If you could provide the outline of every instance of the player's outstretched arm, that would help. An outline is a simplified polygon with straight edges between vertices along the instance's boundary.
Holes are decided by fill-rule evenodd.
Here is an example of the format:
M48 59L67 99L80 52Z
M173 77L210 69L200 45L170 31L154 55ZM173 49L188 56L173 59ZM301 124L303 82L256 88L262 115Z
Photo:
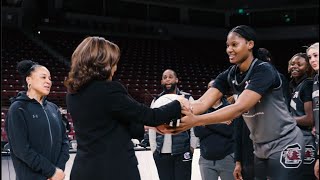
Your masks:
M180 126L176 128L175 129L174 133L179 133L186 130L190 129L192 127L196 126L200 126L209 124L213 124L227 121L232 120L246 112L251 108L257 103L258 103L262 96L259 94L251 90L244 90L241 94L238 99L235 103L218 110L211 113L200 115L195 115L191 113L186 113L186 116L185 116L181 119Z
M209 88L199 99L190 103L193 114L201 114L205 112L216 103L217 100L221 99L223 95L218 89L214 88Z

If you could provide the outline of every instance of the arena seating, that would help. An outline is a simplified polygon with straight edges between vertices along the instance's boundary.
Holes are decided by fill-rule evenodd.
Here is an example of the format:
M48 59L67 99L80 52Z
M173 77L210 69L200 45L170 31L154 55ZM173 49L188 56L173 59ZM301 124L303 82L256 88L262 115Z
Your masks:
M127 89L130 95L138 101L150 105L153 97L161 92L160 82L162 73L165 69L170 68L176 71L180 81L178 86L180 90L191 93L196 100L199 97L205 92L207 84L212 78L214 78L229 65L225 51L225 42L221 41L207 40L183 39L177 39L165 40L140 38L116 37L105 35L99 35L115 43L120 47L121 53L121 57L116 74L114 79L120 81ZM10 98L15 96L19 90L23 90L20 77L15 69L18 62L24 59L30 59L38 62L46 66L51 72L53 83L52 89L48 99L61 107L66 108L65 100L66 90L63 82L67 75L69 67L59 61L18 29L13 29L3 28L3 44L1 60L2 62L2 89L1 93L2 97L2 112L5 116L6 110L10 104ZM49 31L47 30L35 35L50 47L63 55L66 59L70 60L72 53L80 42L87 36L93 34L83 34L67 32ZM284 41L263 41L262 46L270 50L275 58L275 65L283 70L286 76L286 63L294 53L293 51L303 51L302 46L308 44L310 40L301 41L289 40ZM290 46L289 52L283 52L280 47ZM75 138L73 129L69 134L71 139ZM5 132L2 130L2 138L6 138ZM72 123L71 116L70 123Z
M226 57L224 51L224 42L217 42L216 43L201 41L201 47L199 41L193 40L168 40L148 39L138 38L116 37L101 35L111 41L116 43L121 48L121 57L115 79L123 83L133 97L139 101L148 104L151 102L153 96L161 92L160 83L161 75L164 70L168 68L174 69L178 74L180 80L179 87L181 90L192 93L194 96L198 97L205 91L207 83L210 79L214 77L225 68L228 63L223 61ZM40 38L49 44L55 49L62 53L66 58L70 59L72 53L76 47L88 34L80 34L67 32L41 31ZM203 50L206 45L220 52L213 54L210 49ZM220 45L222 43L222 47L218 48L215 47Z
M119 63L118 70L114 79L120 81L127 89L130 95L138 101L149 105L155 95L161 92L160 82L162 72L168 68L174 69L178 74L180 80L179 87L183 91L191 93L197 99L206 89L207 82L224 69L223 63L211 63L207 60L219 57L214 54L208 56L209 53L198 47L198 42L191 40L187 42L180 40L165 40L117 37L106 37L106 39L114 42L121 48L121 59ZM1 93L2 97L2 139L6 141L6 135L4 129L4 120L6 112L10 104L10 98L16 96L17 92L23 89L20 77L15 69L17 62L26 59L37 61L38 63L46 66L51 72L53 85L48 99L61 107L66 108L65 101L66 89L63 82L68 73L69 67L60 62L54 57L32 40L27 37L24 33L17 29L13 29L3 28L3 44L1 62L2 60L2 89ZM41 31L41 34L38 35L40 39L69 60L76 46L88 35L83 34L49 31ZM74 133L71 116L69 119L72 129L69 133L70 139L74 139ZM209 43L208 45L216 46ZM220 55L219 59L222 59Z
M3 108L1 108L1 149L2 151L3 147L8 141L7 135L5 129L5 118L7 111L7 109Z
M221 41L207 40L183 39L177 39L165 40L140 38L116 37L104 35L99 35L115 43L120 47L121 53L121 57L116 74L114 79L120 81L128 91L133 98L140 102L150 105L153 97L161 92L160 82L162 73L165 69L170 68L176 71L180 81L178 85L179 89L192 94L195 99L199 98L205 91L208 82L229 66L225 50L225 42ZM18 29L13 29L3 28L3 44L1 60L2 62L2 89L1 93L2 97L2 140L6 139L5 131L3 130L6 111L10 104L10 98L16 96L18 91L23 90L20 77L15 69L18 62L24 59L30 59L36 61L45 66L51 71L53 85L48 99L61 107L66 108L65 100L66 90L63 82L67 75L69 68L65 64L60 62L53 56ZM50 47L63 55L66 59L70 60L72 53L76 47L84 38L91 34L82 34L67 32L49 31L47 30L35 35ZM308 44L311 40L301 41L288 40L284 41L263 41L262 46L270 50L275 58L275 65L283 69L285 74L287 61L294 54L293 51L303 51L302 46ZM280 47L290 46L289 52L283 52ZM69 134L70 139L74 139L74 130L72 129ZM73 127L71 116L69 119L72 127Z
M2 93L1 91L2 99L2 107L8 107L10 103L9 99L17 94L18 91L23 90L22 83L20 82L21 78L16 69L16 63L22 60L27 59L33 60L47 67L51 71L52 79L53 83L52 92L48 99L60 106L65 107L65 99L66 89L63 84L63 81L69 69L63 64L59 62L53 57L47 53L44 49L40 47L35 43L27 38L23 33L18 30L13 29L9 29L3 28L3 44L1 60L2 62Z

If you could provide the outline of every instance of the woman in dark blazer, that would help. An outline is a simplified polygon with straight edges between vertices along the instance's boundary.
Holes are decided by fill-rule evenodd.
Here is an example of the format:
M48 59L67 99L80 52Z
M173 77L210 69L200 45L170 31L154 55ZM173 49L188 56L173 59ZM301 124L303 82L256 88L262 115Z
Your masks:
M105 179L108 180L140 180L140 175L137 166L138 164L131 140L136 133L144 133L143 125L154 126L169 122L173 119L181 116L181 108L188 101L182 97L162 107L156 109L152 109L136 101L129 96L125 88L119 83L111 80L115 72L120 56L120 51L117 45L108 41L101 37L88 37L81 42L72 55L72 62L71 69L67 78L65 84L68 89L67 100L67 107L73 119L78 146L77 147L77 152L71 172L71 180Z

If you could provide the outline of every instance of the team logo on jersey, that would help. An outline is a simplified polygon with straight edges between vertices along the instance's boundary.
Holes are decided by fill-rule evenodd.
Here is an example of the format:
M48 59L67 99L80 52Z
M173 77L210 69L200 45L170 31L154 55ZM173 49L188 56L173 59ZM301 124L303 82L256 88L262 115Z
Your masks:
M281 152L281 154L280 161L282 165L286 168L297 168L301 165L302 161L301 154L301 146L297 143L289 145Z
M294 94L292 98L292 99L297 98L298 98L299 94L299 92L297 91L295 92L294 93Z
M312 145L306 145L305 147L305 151L304 164L312 164L315 160L315 147Z
M188 161L192 160L190 152L185 152L187 153L184 153L183 157L184 156L183 162L184 161Z
M58 118L56 114L54 113L52 113L52 115L54 118Z
M315 90L314 92L313 90L312 97L312 98L319 97L319 90Z
M245 82L246 86L245 84L245 89L246 89L250 82L250 80Z
M290 102L290 107L294 109L295 110L297 110L297 107L295 106L297 106L295 101L292 99Z

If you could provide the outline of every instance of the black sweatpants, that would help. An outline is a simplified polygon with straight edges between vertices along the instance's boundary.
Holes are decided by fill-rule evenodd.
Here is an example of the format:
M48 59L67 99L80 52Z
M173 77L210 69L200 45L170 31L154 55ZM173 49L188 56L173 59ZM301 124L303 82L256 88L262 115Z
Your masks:
M274 180L306 180L303 176L303 156L304 148L301 149L293 152L287 152L285 155L284 152L279 152L272 155L267 159L260 159L262 158L255 157L255 167L254 165L255 180L267 180L265 179ZM295 156L294 153L299 153L299 155L293 158L295 158L295 160L287 158L289 156Z
M171 153L165 153L165 154L155 151L153 155L157 168L160 180L190 180L191 178L192 158L192 154L191 152L187 152L182 154L174 155L169 154Z

